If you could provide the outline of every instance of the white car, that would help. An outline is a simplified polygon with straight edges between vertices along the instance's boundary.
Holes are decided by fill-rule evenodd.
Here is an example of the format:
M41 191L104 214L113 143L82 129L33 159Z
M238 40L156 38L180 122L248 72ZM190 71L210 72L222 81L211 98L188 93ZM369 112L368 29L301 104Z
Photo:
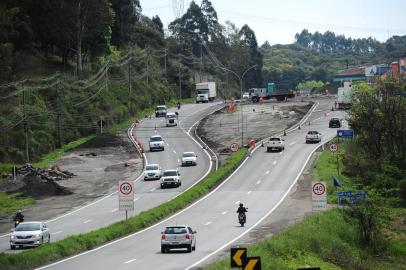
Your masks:
M150 164L146 165L144 173L144 180L151 180L160 179L162 176L162 171L161 167L157 164Z
M170 249L175 249L186 248L189 253L196 249L196 236L195 238L196 231L192 230L191 226L183 225L177 225L175 226L167 226L161 234L161 253L165 253L170 251Z
M307 135L306 133L306 137L305 139L306 143L310 143L314 142L318 143L321 142L322 136L321 138L321 133L320 133L317 131L308 131Z
M149 147L151 152L155 150L160 150L164 151L164 141L160 135L154 135L150 137Z
M166 114L166 125L167 127L172 126L177 126L178 122L178 117L177 113L171 112L170 112Z
M196 166L197 164L197 155L193 152L184 152L182 155L181 160L182 166L189 166L187 165Z
M250 100L250 96L249 92L244 92L242 96L242 100Z
M271 152L275 150L280 151L284 150L285 148L285 144L284 140L280 137L278 137L274 136L270 138L267 144L267 152Z
M10 247L13 251L17 246L21 248L27 246L38 246L44 243L49 243L51 238L49 230L44 222L23 222L18 225L12 233L10 237Z
M162 189L167 187L169 186L173 186L177 187L181 186L181 184L180 173L178 169L172 169L168 170L165 170L161 178L161 183L160 185Z

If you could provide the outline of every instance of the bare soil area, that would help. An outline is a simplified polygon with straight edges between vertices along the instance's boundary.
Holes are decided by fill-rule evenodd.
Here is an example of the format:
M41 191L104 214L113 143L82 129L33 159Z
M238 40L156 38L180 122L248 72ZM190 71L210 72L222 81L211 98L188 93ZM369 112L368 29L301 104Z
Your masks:
M70 195L50 196L38 196L34 205L30 206L23 210L26 220L46 220L63 214L74 208L82 206L91 201L115 191L117 181L130 178L135 178L142 169L142 160L129 140L125 132L116 135L104 134L72 151L55 163L60 169L75 173L74 177L62 180L56 181L58 185L72 192ZM12 216L7 216L0 219L0 232L7 232L12 226Z
M284 130L299 122L302 118L313 105L309 102L292 101L284 102L276 102L272 101L263 103L262 105L249 103L242 105L243 111L243 121L241 121L241 107L239 104L236 112L230 113L227 108L219 111L205 118L198 127L197 134L218 154L220 166L224 162L231 153L230 147L232 143L237 143L241 145L242 133L244 145L246 145L249 137L257 141Z

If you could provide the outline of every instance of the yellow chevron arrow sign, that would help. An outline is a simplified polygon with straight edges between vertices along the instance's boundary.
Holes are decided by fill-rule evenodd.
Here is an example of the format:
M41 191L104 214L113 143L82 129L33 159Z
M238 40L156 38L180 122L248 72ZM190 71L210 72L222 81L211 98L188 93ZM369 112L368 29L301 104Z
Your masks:
M231 267L242 267L245 260L247 256L247 249L245 248L232 248L230 249L231 253Z
M243 270L261 270L261 262L260 257L249 257L244 261Z

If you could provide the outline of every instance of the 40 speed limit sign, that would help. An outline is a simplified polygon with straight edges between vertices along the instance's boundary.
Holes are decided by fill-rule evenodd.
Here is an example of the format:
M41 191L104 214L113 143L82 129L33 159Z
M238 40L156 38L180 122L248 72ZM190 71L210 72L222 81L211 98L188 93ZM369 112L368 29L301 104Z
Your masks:
M127 180L123 181L119 181L118 184L118 189L119 197L118 195L119 201L119 210L122 211L134 210L134 186L133 181Z
M327 209L327 187L326 182L322 181L318 181L316 182L312 182L312 202L313 210L316 211L321 211Z

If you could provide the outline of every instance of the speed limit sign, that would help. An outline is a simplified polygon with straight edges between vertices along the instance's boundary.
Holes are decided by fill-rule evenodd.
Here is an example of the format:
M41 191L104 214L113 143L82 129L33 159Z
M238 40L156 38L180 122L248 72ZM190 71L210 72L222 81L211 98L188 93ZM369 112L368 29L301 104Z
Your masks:
M329 148L331 152L336 152L338 149L338 145L336 144L330 144Z
M240 146L236 143L232 143L230 147L230 149L233 153L234 152L238 151L239 147Z
M318 181L316 182L312 182L312 206L313 210L317 211L321 211L327 209L327 187L326 182L322 181Z
M119 181L118 184L118 192L119 206L119 210L122 211L126 211L130 210L130 211L134 210L134 186L133 181Z

